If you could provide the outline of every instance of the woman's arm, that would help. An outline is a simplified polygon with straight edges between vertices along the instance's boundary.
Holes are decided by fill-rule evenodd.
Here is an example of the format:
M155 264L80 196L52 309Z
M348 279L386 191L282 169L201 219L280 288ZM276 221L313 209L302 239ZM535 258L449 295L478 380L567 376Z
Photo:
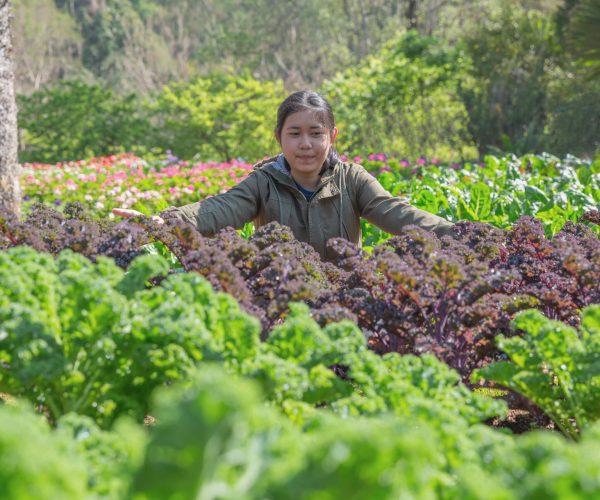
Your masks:
M404 226L413 225L432 231L440 237L444 235L455 236L452 223L438 216L415 207L397 197L393 196L383 188L379 182L361 166L354 164L352 169L359 214L371 223L392 234L400 234Z
M254 220L258 213L260 198L256 172L252 172L248 177L225 193L214 196L195 203L178 207L172 207L162 212L161 215L174 216L190 223L197 227L198 231L206 236L211 236L224 228L229 226L239 229L243 227L245 223Z
M126 218L141 217L145 216L143 213L136 210L120 208L116 208L111 210L113 214L119 216ZM160 224L164 224L164 219L161 217L156 215L151 217L151 219Z

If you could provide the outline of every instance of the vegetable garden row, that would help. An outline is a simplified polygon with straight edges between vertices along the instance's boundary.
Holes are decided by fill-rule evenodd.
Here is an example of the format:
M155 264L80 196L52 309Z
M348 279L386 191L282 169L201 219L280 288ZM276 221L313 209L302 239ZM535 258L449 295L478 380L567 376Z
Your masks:
M204 238L182 221L112 220L107 216L113 206L127 206L149 213L219 192L243 178L252 168L244 164L188 164L173 157L148 161L125 155L57 166L29 165L23 179L25 218L0 215L0 390L6 403L0 405L0 494L7 498L399 498L589 498L600 494L600 244L599 238L600 164L571 158L560 160L550 157L486 158L484 163L446 166L425 159L415 164L377 154L360 160L390 191L458 223L458 239L441 238L414 227L393 239L365 223L363 250L339 238L329 241L337 259L323 263L309 245L295 241L289 229L274 223L259 229L225 230L214 238ZM499 428L506 414L525 413L531 431L517 435Z

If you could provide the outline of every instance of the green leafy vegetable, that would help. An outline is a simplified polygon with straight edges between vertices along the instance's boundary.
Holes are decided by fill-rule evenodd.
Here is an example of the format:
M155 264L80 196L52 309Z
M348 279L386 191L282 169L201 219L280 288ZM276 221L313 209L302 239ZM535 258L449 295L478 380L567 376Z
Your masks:
M573 439L579 439L580 431L588 427L600 418L600 306L594 305L583 310L581 317L581 328L579 333L573 328L557 321L549 320L538 311L527 311L518 315L513 323L514 328L525 331L525 337L498 338L499 347L509 356L510 361L494 363L476 372L474 378L494 381L523 394L545 411L565 434Z

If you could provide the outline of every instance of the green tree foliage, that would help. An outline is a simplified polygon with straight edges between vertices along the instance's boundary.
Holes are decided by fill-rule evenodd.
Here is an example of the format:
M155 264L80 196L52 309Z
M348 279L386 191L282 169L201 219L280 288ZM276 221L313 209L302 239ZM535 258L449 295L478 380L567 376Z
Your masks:
M240 157L250 161L257 160L277 150L274 134L277 107L285 96L281 82L261 82L247 74L238 75L219 73L213 73L208 77L195 79L188 83L177 83L166 87L157 99L155 109L158 122L157 145L170 149L180 156L189 158L198 153L203 159L211 159L225 161Z
M358 63L369 54L380 49L386 41L413 25L413 17L423 18L424 30L428 29L430 15L440 15L444 6L437 0L402 2L391 0L300 0L293 2L279 2L275 0L257 0L250 5L243 0L204 0L200 2L188 0L160 0L160 22L156 22L156 29L173 47L174 58L180 59L187 56L188 68L197 69L204 75L215 69L227 70L242 68L262 80L283 80L288 89L310 86L316 87L342 69Z
M560 4L553 14L554 21L556 26L557 34L561 44L566 43L565 38L571 15L573 10L580 4L581 0L562 0Z
M121 97L116 95L109 89L76 81L65 81L48 90L36 92L29 96L22 96L18 99L20 108L19 121L22 135L20 157L20 161L45 162L51 163L113 153L123 149L129 149L138 144L143 143L149 129L149 123L140 113L139 102L134 94Z
M113 93L110 118L97 118L96 108L84 118L78 112L81 89L74 89L73 120L63 110L71 110L66 95L57 111L46 115L32 106L23 106L23 161L54 161L101 154L124 148L162 146L187 157L199 152L205 159L258 158L275 150L270 122L278 102L263 110L262 98L281 82L285 88L318 87L331 97L340 123L340 150L396 153L408 156L430 155L452 160L497 152L523 153L548 151L556 155L593 156L600 146L600 83L581 68L594 69L598 0L538 0L498 2L479 0L397 2L389 0L303 0L290 5L272 0L260 0L248 8L243 0L143 0L92 2L18 0L16 29L18 61L16 70L20 91L27 93L62 77L98 82ZM167 91L160 94L157 120L141 134L134 123L138 115L124 95L134 90L149 96L169 83ZM246 94L251 86L263 88L250 103L234 105L225 93ZM98 124L98 133L81 126L91 121ZM258 126L258 113L264 113L268 127ZM251 138L244 142L240 130L252 130ZM112 140L111 131L117 130L122 139ZM77 141L64 131L67 122ZM44 29L35 28L45 16ZM89 145L81 136L95 137ZM410 25L419 31L407 35ZM235 71L241 82L233 83Z
M549 83L548 90L548 114L546 124L546 136L544 142L539 148L561 156L569 154L585 157L593 157L600 149L600 79L588 79L589 73L582 71L580 65L575 61L566 60L563 67Z
M581 156L593 156L600 148L600 79L593 77L598 75L598 66L592 54L598 50L598 34L600 27L594 25L598 20L598 3L576 0L565 0L554 16L557 41L560 45L560 67L553 71L548 88L548 118L546 126L546 138L544 148L558 155L573 154ZM588 50L588 60L582 55Z
M15 51L15 76L17 93L26 94L40 90L45 86L54 83L60 79L77 77L82 78L91 76L83 67L80 60L83 41L76 22L68 13L57 8L54 0L13 0L14 10L13 34Z
M287 89L307 86L316 87L342 69L361 62L366 56L379 50L390 39L412 27L423 34L440 36L454 42L496 10L499 3L492 0L367 0L298 0L292 3L273 0L259 0L249 3L245 0L108 0L98 1L49 0L17 0L16 32L27 35L17 37L16 50L28 64L18 75L17 87L27 93L39 89L35 78L43 77L42 83L57 81L67 75L80 78L84 75L92 81L109 86L118 93L158 91L165 83L206 75L215 70L247 70L261 80L284 80ZM550 12L558 0L528 0L518 3L527 9Z
M324 92L331 100L342 133L339 138L340 149L346 151L382 151L415 157L423 154L455 159L458 154L476 155L467 128L468 116L457 92L466 76L464 58L459 50L445 48L441 41L411 32L389 43L376 55L370 56L359 67L350 69L323 84Z
M263 80L283 80L288 88L319 84L325 76L331 75L331 68L338 68L357 59L343 43L349 38L343 23L344 18L336 0L302 0L294 2L276 2L272 0L255 0L249 9L246 2L238 0L205 0L204 7L205 14L197 18L201 26L194 26L193 30L198 32L195 43L196 49L191 58L208 70L212 68L228 71L233 68L248 71ZM193 4L194 2L171 0L167 4Z
M121 93L136 91L145 93L155 90L171 79L178 77L166 40L156 33L148 18L154 10L152 2L132 0L127 1L107 0L100 2L76 2L68 0L54 0L63 12L68 12L76 22L83 40L80 57L81 63L97 82Z
M600 0L582 0L572 12L568 33L571 48L576 56L582 63L591 68L593 77L600 77Z
M548 110L548 86L552 76L552 69L557 66L556 56L558 48L555 44L553 24L551 20L534 11L528 12L514 5L507 6L497 15L482 23L479 29L465 38L466 52L472 61L471 66L472 84L461 87L461 94L467 108L469 117L469 128L481 152L501 150L519 153L538 151L543 148L545 127Z

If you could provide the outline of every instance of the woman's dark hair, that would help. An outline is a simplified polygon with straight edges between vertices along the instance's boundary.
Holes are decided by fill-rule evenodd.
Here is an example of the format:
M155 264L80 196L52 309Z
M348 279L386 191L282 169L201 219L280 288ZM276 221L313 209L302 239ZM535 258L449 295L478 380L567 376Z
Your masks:
M292 114L307 110L314 111L321 123L327 130L332 131L335 126L335 118L330 104L319 94L313 91L303 90L291 94L280 104L277 114L276 135L280 137L286 119ZM339 161L339 156L332 144L329 151L325 167L327 168L333 166Z

